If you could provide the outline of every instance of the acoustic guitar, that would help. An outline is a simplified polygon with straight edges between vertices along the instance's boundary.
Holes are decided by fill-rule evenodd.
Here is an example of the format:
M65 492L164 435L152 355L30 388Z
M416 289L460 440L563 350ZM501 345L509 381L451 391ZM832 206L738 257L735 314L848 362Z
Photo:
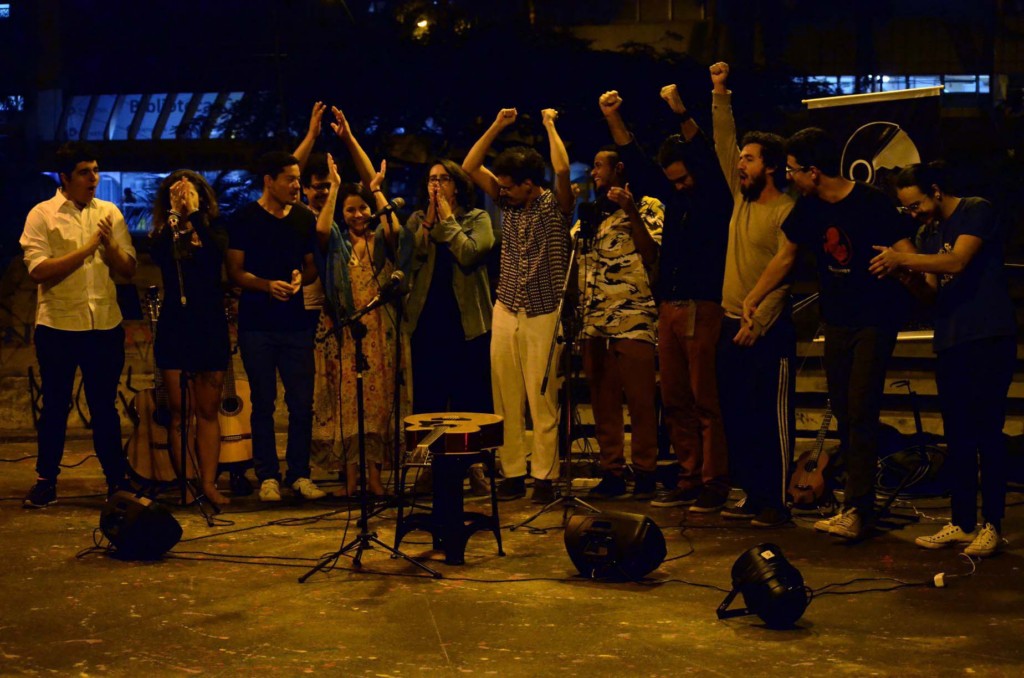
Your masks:
M829 401L813 448L804 453L798 460L789 484L788 495L794 507L804 509L817 508L828 493L828 482L831 475L832 455L824 451L824 444L832 418L831 402Z
M154 388L138 390L129 405L129 416L135 423L135 429L127 444L128 460L131 471L139 480L155 482L171 482L177 480L178 474L170 456L169 436L171 417L166 386L163 381L162 372L156 367L154 359ZM146 292L145 304L152 336L156 337L156 326L160 311L159 289L152 285ZM195 476L190 468L189 477Z
M234 353L238 350L237 345L232 351L225 374L221 401L218 414L221 436L219 463L223 465L247 462L252 461L252 436L250 416L251 411L249 381L239 381L236 377L234 367ZM230 323L230 310L228 310L228 318Z
M503 443L503 417L491 414L447 412L445 413L429 413L407 416L404 420L408 454L413 463L428 463L432 455L445 455L474 454L482 450L500 447Z

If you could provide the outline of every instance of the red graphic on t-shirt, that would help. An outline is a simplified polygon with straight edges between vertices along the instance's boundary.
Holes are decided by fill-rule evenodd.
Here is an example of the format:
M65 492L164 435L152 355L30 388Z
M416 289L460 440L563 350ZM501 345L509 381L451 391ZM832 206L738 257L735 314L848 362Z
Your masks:
M842 229L835 226L829 226L824 235L824 240L823 249L827 253L841 265L846 265L852 260L852 244L849 238Z

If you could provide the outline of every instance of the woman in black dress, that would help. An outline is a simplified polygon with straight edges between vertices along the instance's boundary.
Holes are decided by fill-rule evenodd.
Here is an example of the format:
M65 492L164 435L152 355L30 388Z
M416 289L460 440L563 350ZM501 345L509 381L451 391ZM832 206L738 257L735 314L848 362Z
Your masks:
M202 176L190 170L178 170L169 175L160 185L154 204L152 256L161 268L164 285L164 298L158 321L154 351L157 368L161 369L173 418L169 435L173 462L180 459L180 427L182 419L182 393L179 385L182 371L188 375L187 416L196 415L196 439L203 493L217 505L230 503L215 487L220 445L219 409L224 375L230 356L227 322L222 301L222 270L227 243L227 232L218 225L219 209L214 191Z

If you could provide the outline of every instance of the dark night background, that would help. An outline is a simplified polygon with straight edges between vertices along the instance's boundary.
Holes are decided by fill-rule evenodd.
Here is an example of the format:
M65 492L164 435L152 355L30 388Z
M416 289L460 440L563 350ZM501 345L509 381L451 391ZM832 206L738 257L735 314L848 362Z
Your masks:
M1013 220L1020 211L1020 106L1024 53L1024 2L820 2L801 0L511 0L497 3L477 0L186 0L124 1L11 0L0 24L0 52L8 65L0 77L3 218L0 227L0 268L21 256L17 241L27 209L53 191L38 173L51 170L53 150L77 130L64 118L71 103L99 95L153 95L150 105L175 92L179 112L198 93L237 92L215 122L197 114L188 126L166 128L161 139L92 139L101 149L103 171L165 173L181 166L220 171L218 188L230 209L231 195L243 196L236 172L271 147L292 150L305 133L311 104L318 99L343 108L373 160L389 159L391 191L412 199L424 162L438 154L460 158L501 107L517 106L522 120L496 144L533 143L547 155L538 112L548 106L561 110L560 129L575 164L574 181L609 137L596 103L603 90L618 89L626 102L623 111L642 141L651 146L670 132L671 122L658 95L661 86L675 81L703 127L710 129L708 65L719 60L729 61L738 127L790 133L808 123L801 99L837 93L865 92L881 86L879 74L913 87L917 76L944 76L942 154L958 166L964 193L988 196ZM326 124L317 148L347 157ZM953 90L951 77L985 77L974 92Z

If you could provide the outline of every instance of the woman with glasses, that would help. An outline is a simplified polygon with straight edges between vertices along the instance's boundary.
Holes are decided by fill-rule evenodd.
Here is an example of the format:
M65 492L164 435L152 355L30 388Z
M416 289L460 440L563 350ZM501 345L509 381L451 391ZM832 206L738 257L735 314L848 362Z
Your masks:
M486 259L495 242L490 216L483 210L474 208L476 196L472 182L460 166L449 160L439 160L431 164L420 191L421 209L410 216L405 228L415 237L412 264L412 285L405 318L406 331L411 335L414 413L453 411L492 412L489 353L492 306ZM426 482L417 484L422 491Z

